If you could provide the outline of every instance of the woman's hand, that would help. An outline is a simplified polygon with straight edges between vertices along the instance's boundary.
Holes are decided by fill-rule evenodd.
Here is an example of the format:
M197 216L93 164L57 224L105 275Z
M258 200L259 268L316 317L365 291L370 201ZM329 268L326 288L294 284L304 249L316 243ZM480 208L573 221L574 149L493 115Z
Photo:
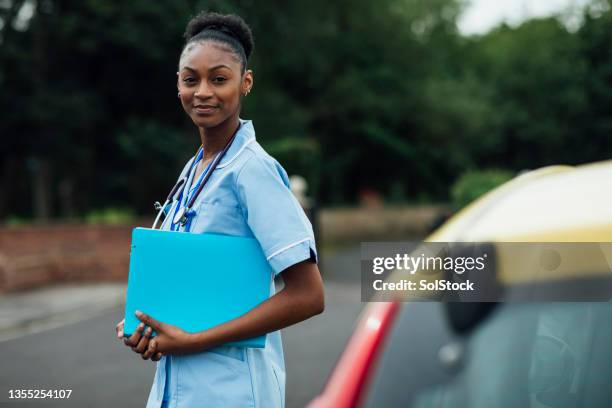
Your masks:
M175 326L160 322L140 312L135 312L141 323L136 331L126 342L135 352L139 352L145 360L159 354L184 354L201 352L210 348L230 342L257 336L284 328L323 312L324 308L324 294L323 283L317 265L309 260L295 264L282 272L285 288L247 313L237 318L204 331L193 333L188 333ZM149 340L151 332L145 331L143 336L140 335L147 326L155 331L157 335Z
M145 343L142 344L138 343L134 350L142 355L142 359L147 359L157 354L183 354L196 351L190 334L175 326L160 322L145 314L136 310L136 317L142 322L139 327L148 327L140 341ZM156 336L149 340L151 334L154 329ZM130 344L137 344L131 341Z
M149 339L152 332L150 328L143 332L145 325L141 323L133 334L128 338L124 338L124 325L125 319L124 319L118 323L115 328L117 337L119 340L123 340L124 344L132 348L133 351L141 354L143 359L150 359L153 361L159 361L164 354L160 352L157 352L149 347ZM150 352L146 354L148 350Z
M124 325L125 319L122 319L116 326L115 331L116 329L116 334L118 338L119 339L123 338L124 334Z

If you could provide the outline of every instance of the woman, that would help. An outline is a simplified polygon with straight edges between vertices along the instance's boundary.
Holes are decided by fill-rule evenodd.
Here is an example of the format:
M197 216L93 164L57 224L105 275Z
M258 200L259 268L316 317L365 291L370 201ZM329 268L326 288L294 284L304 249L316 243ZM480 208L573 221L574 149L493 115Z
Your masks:
M182 106L199 130L201 147L184 168L179 178L187 177L183 193L179 194L161 228L166 230L215 233L253 237L258 240L274 273L283 276L284 288L276 294L271 283L271 297L243 316L214 328L196 333L189 333L139 312L138 317L142 322L138 329L125 343L145 359L159 360L147 407L173 406L190 407L284 407L285 372L280 330L324 311L323 287L316 261L316 250L311 224L289 189L286 171L255 141L255 131L251 122L239 119L241 101L253 88L253 72L246 67L253 48L252 33L239 16L201 13L189 22L186 31L186 42L180 57L177 85ZM222 346L228 342L260 335L268 332L266 347L259 349ZM182 215L182 208L196 195L192 210ZM123 323L117 326L118 337L123 338ZM150 338L152 330L158 334Z

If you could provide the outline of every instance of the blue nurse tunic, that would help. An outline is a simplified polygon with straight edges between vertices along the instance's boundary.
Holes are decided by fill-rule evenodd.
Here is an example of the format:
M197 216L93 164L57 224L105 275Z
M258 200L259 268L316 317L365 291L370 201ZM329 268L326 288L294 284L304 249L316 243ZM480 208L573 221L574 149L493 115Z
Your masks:
M316 249L312 227L304 212L290 190L287 174L280 164L263 150L255 138L255 132L251 121L240 120L240 127L232 144L212 175L194 204L197 213L191 224L190 233L217 233L238 236L254 237L260 244L275 275L301 261L312 258L316 261ZM268 333L265 348L261 349L220 346L200 353L176 356L165 356L159 361L147 404L148 408L164 406L173 407L285 407L285 370L280 331ZM170 231L171 218L179 202L175 202L161 228ZM178 179L184 177L188 173L193 157L186 165ZM274 295L274 280L270 276L270 295ZM186 183L187 188L194 185L192 173Z

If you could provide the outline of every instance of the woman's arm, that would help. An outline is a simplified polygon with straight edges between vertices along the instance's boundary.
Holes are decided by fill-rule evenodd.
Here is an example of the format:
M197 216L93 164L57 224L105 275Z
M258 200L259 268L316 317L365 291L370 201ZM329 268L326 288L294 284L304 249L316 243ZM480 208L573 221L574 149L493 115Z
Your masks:
M196 347L201 350L223 344L228 342L256 336L284 328L307 319L324 311L324 297L323 284L317 264L306 261L294 265L283 271L282 275L285 285L282 290L243 316L208 330L194 334L193 341Z
M134 351L142 353L145 360L155 353L172 354L180 354L200 352L210 348L230 342L257 336L287 327L323 312L324 308L324 294L323 285L319 270L315 263L308 261L303 261L292 266L281 272L285 284L283 289L244 315L235 319L205 331L191 334L184 332L177 327L158 322L150 316L142 314L138 317L142 322L151 327L157 332L157 336L149 341L147 349L138 348Z

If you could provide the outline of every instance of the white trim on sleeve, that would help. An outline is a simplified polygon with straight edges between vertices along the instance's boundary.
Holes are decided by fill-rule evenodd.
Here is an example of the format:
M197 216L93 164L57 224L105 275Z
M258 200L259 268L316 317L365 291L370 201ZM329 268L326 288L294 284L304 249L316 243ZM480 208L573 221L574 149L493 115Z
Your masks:
M269 260L268 261L275 256L291 248L311 239L312 238L308 237L293 243L280 249L276 251L265 259Z

